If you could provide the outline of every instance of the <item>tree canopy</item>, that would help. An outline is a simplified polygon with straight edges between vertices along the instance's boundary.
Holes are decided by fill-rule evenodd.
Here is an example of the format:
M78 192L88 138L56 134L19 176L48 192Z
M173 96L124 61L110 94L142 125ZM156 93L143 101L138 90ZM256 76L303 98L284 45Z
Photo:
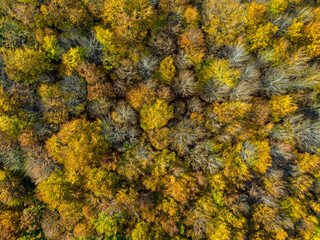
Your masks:
M0 0L0 239L7 240L268 240L320 240L320 0Z

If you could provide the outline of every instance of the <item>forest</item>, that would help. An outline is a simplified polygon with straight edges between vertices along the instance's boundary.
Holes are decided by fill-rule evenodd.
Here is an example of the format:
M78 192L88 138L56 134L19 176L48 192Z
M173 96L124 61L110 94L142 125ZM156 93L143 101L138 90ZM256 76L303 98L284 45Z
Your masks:
M0 240L320 240L320 0L0 0Z

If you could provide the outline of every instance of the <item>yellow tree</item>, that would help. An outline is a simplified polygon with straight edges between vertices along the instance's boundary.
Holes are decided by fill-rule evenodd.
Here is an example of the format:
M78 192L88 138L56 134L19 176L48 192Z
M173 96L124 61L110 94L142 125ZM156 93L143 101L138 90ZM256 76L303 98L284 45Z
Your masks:
M68 111L66 107L65 98L65 97L61 91L60 85L61 84L58 83L54 84L43 84L38 87L38 94L40 95L45 111L43 114L43 120L49 123L59 124L63 123L68 120Z
M37 50L29 48L18 48L14 50L8 50L4 55L4 61L6 65L5 70L9 78L15 81L21 81L28 85L32 84L38 81L38 77L43 73L52 69L46 57L46 53L41 50Z
M62 57L62 62L65 68L68 75L71 75L74 70L76 70L77 66L83 62L84 60L86 50L84 48L80 47L74 47L76 48L71 48L67 51L69 52L64 53Z
M112 69L114 67L118 66L119 62L124 56L127 51L128 46L122 42L124 41L119 40L118 35L114 33L109 29L102 26L95 26L95 28L94 28L97 40L103 45L103 49L104 57L103 61L106 68L108 70Z
M153 104L149 105L145 105L141 108L140 113L140 125L144 130L148 129L150 130L152 129L164 127L171 118L173 118L173 106L169 105L168 104L165 100L157 99Z
M268 3L267 7L267 11L271 16L275 16L281 14L283 14L286 10L288 6L289 3L288 0L272 0Z
M140 84L136 87L131 89L127 92L126 99L129 104L136 110L140 110L141 107L145 104L151 104L155 99L156 92L149 86L142 84Z
M153 14L153 10L148 0L122 0L118 1L114 0L105 1L103 10L101 16L106 24L110 24L115 33L123 38L128 41L138 40L142 40L146 35L149 27L151 27Z
M176 69L173 63L173 58L170 56L162 60L160 63L159 69L157 74L158 76L159 81L168 85L170 85L172 80L174 77L176 73Z
M88 169L88 167L96 166L104 156L108 149L108 145L101 131L101 122L90 122L84 119L77 119L63 125L59 133L53 136L46 142L46 146L50 154L60 163L64 164L65 168L71 173L84 174Z
M221 59L213 59L206 61L201 68L198 73L199 85L201 86L206 83L212 79L216 80L220 85L226 86L230 88L234 88L238 81L240 76L240 72L239 70L235 68L230 66L230 62L229 60Z
M278 95L280 96L275 96L269 101L269 105L270 105L272 111L272 115L275 121L279 121L282 118L286 116L294 113L298 108L294 101L290 95Z
M278 27L274 25L270 22L269 22L265 24L256 25L252 28L247 29L247 40L249 44L249 49L252 51L265 49L272 45L274 41L274 36L278 30Z
M204 31L208 34L208 38L213 44L217 44L219 46L223 46L228 43L236 41L240 35L242 30L244 26L243 19L245 12L244 6L237 1L229 0L205 0L203 5L204 11Z
M198 29L190 28L192 29L188 29L182 34L181 35L179 41L179 45L188 53L188 57L194 64L198 64L201 62L204 55L204 48L205 44L204 36L203 32L199 29Z

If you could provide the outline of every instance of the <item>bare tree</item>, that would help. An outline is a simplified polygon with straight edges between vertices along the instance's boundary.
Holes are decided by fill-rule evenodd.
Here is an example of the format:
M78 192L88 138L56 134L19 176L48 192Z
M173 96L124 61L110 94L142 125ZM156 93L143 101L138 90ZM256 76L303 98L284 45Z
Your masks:
M171 36L167 33L163 31L159 31L161 32L155 32L152 36L150 40L149 44L154 51L158 56L166 56L172 54L175 48L175 45L173 41Z
M149 79L153 74L157 67L159 63L159 59L151 55L150 56L144 55L143 56L142 55L138 64L138 70L141 77L145 79Z
M237 45L228 46L225 52L226 57L230 60L231 65L235 67L241 67L248 61L250 57L244 45L240 44L235 44Z
M183 155L189 152L190 150L191 145L195 143L196 141L205 137L208 136L208 132L201 126L197 125L196 123L192 121L187 119L183 119L183 120L177 123L172 129L169 136L171 144L172 149L176 151L180 154Z
M183 97L189 97L195 94L196 90L196 84L194 76L192 71L182 70L184 71L179 72L178 77L173 80L173 88L176 93L177 94Z

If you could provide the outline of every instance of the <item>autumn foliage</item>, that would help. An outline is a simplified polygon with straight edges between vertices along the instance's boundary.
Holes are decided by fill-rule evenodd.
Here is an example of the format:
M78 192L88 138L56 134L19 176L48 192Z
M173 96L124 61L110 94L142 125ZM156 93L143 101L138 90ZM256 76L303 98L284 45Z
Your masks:
M320 0L47 0L0 0L0 240L263 240L320 240L320 235L320 32Z

